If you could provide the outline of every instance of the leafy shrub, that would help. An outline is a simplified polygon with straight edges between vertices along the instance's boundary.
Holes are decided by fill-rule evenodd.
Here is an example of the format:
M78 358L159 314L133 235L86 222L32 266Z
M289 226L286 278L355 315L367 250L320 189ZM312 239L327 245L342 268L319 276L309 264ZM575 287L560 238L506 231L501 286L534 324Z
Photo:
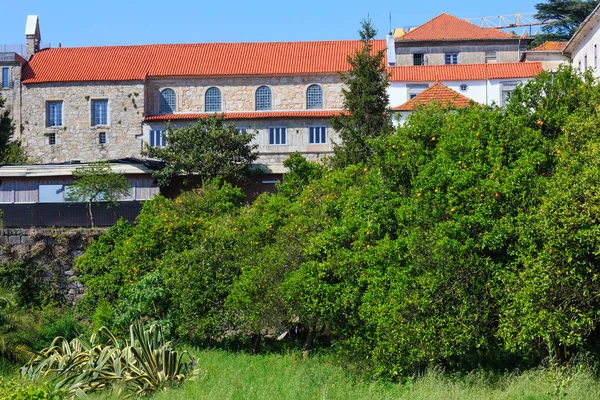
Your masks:
M180 384L185 378L187 373L193 372L194 363L186 352L181 353L175 350L171 342L165 341L161 328L155 324L145 329L139 322L130 326L129 340L115 337L107 328L103 327L87 341L80 339L67 340L62 337L57 337L50 347L42 350L21 369L21 376L34 380L43 378L51 379L54 389L53 393L79 397L92 392L103 390L110 390L117 385L140 396L162 389L169 385Z
M58 400L62 397L58 395L53 395L49 386L42 384L36 384L22 380L10 379L12 380L6 380L0 376L0 398L7 400Z

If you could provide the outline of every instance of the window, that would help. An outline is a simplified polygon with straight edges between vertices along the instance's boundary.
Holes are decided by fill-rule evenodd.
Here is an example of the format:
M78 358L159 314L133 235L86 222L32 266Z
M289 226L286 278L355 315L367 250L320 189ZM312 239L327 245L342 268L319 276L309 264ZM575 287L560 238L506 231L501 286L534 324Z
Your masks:
M596 69L598 66L598 55L597 46L595 43L594 48L594 68Z
M8 88L10 87L9 83L9 68L2 68L2 78L1 87L4 88Z
M265 110L272 110L271 93L271 89L266 86L262 86L257 89L255 96L255 106L256 110L260 111Z
M163 130L151 130L150 132L150 136L149 140L150 144L150 147L166 147L167 143L167 141Z
M206 91L205 98L205 112L219 112L222 110L221 105L221 93L219 89L215 87L211 87Z
M47 123L47 127L62 127L62 107L63 101L50 101L46 103Z
M99 144L105 144L107 143L107 139L106 132L100 132L98 135L98 140Z
M587 70L588 66L588 62L587 55L585 55L584 58L584 70Z
M56 143L56 134L52 133L48 135L48 144L51 145L55 145Z
M454 64L458 64L458 53L445 53L445 64L447 65Z
M108 100L92 100L92 126L108 125Z
M413 54L413 65L417 66L418 65L425 65L425 54L421 53L417 53Z
M500 85L502 86L502 91L501 96L502 94L501 102L502 100L502 106L506 106L507 102L511 98L513 93L519 82L504 82Z
M423 91L428 88L428 84L409 84L407 85L408 89L408 95L409 99L413 99L413 98L417 97L417 95Z
M38 201L41 203L60 203L65 201L64 195L65 193L65 189L64 185L44 185L40 184L38 187Z
M582 70L582 64L580 60L578 63L578 69L581 70Z
M247 128L241 127L237 127L238 134L239 133L241 134L246 132L248 131Z
M326 144L327 142L327 128L325 127L310 127L309 130L309 144Z
M485 52L485 63L496 63L497 61L497 52L495 51L488 51L490 52Z
M468 85L466 84L461 84L460 86L460 90L464 92L466 92L468 89Z
M308 87L306 95L307 109L323 109L323 95L322 88L318 85L315 84Z
M164 114L168 114L176 112L176 95L173 89L164 89L160 94L160 99L159 112Z
M287 144L287 128L283 127L280 127L276 128L269 128L269 144L272 145L283 145Z

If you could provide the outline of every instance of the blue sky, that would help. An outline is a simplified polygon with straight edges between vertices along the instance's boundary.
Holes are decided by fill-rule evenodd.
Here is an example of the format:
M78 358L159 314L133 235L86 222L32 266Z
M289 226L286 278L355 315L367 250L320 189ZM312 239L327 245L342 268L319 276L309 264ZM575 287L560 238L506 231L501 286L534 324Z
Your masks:
M54 48L60 43L67 47L77 46L164 43L284 41L356 39L360 20L369 15L378 29L380 38L389 30L389 13L392 12L392 26L399 27L419 25L442 12L447 12L462 18L478 17L530 12L535 11L534 5L543 0L465 1L418 0L408 1L323 1L313 0L291 1L210 1L196 0L192 1L166 0L159 1L119 0L107 0L94 2L78 0L61 1L51 0L12 1L4 0L0 25L0 44L15 44L24 43L25 20L28 14L39 14L43 42L50 42Z

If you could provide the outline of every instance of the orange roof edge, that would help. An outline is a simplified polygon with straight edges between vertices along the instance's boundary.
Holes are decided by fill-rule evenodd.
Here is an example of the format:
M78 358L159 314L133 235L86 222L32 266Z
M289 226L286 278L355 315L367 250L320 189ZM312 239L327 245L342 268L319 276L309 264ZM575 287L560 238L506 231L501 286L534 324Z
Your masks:
M434 102L439 102L444 109L449 107L458 108L463 108L480 104L453 90L439 82L436 83L420 93L414 98L399 106L393 107L391 111L412 111L421 106L425 106Z

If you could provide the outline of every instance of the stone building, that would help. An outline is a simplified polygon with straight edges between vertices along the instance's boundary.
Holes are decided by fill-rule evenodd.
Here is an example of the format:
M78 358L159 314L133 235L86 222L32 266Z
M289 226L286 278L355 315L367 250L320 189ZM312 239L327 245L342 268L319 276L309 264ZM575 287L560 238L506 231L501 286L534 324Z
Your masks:
M393 38L388 37L388 55L393 52L396 56L388 59L395 66L414 66L437 65L503 63L515 63L520 61L521 53L527 49L529 44L533 39L525 37L516 37L499 29L479 27L471 23L446 13L442 13L431 20L407 32L401 29L397 30Z

